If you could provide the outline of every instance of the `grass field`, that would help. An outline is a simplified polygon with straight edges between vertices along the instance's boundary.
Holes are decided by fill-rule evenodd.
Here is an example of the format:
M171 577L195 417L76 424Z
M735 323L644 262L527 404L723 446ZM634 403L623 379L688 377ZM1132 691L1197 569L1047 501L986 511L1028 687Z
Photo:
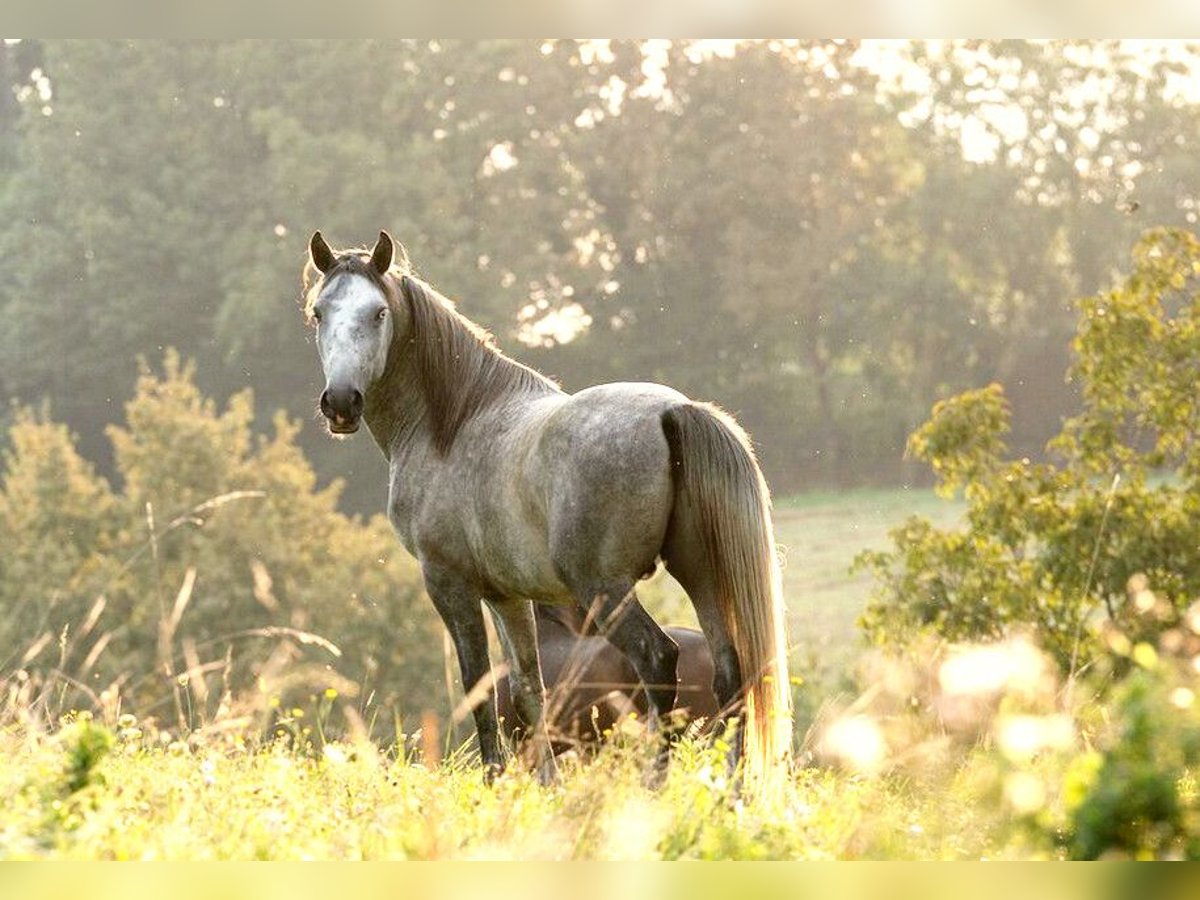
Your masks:
M642 755L635 746L613 747L587 766L567 766L559 784L547 789L519 770L486 789L476 766L454 759L436 769L383 755L369 745L336 744L301 749L278 743L253 748L238 741L160 743L133 727L111 730L73 724L54 735L0 734L0 857L9 858L204 860L289 859L715 859L968 858L995 853L989 819L975 813L968 783L920 789L900 778L863 778L821 768L802 769L788 784L782 802L767 811L745 806L730 792L720 760L711 749L690 742L679 749L666 786L654 792L641 786ZM107 751L79 749L86 742L113 744ZM82 768L80 756L94 757Z
M943 526L959 519L961 505L940 499L930 490L894 490L868 490L839 494L823 494L790 498L776 506L777 539L786 549L784 588L793 643L798 647L830 655L834 668L848 663L862 645L854 623L866 602L872 584L867 573L850 574L848 570L854 558L862 551L888 547L887 533L910 515L920 514Z
M272 743L234 729L181 736L132 719L99 723L86 716L48 729L13 720L0 730L0 857L111 859L830 859L851 858L926 859L1024 855L1017 832L983 799L995 795L997 771L990 755L946 757L943 735L906 736L905 762L860 768L819 765L797 769L778 802L768 808L744 803L728 783L719 745L685 740L676 753L666 787L652 791L643 786L648 741L635 730L588 764L567 758L559 784L543 788L517 764L493 788L486 788L466 746L432 769L422 763L418 752L379 748L368 741L324 744L319 727ZM785 580L797 667L816 697L840 680L846 689L861 645L853 624L871 589L867 577L846 572L860 550L885 546L887 530L915 512L948 523L960 510L924 491L872 491L788 498L777 505L778 540L788 553ZM685 603L669 581L648 585L648 602L667 617L686 620ZM852 718L843 739L852 745L883 741L884 729ZM941 768L912 764L914 747L932 748Z
M858 645L855 621L872 589L869 574L849 572L853 559L863 551L887 548L889 531L911 515L921 515L944 527L961 516L961 504L939 498L929 489L896 489L866 489L837 493L823 492L782 498L775 503L776 538L784 553L784 589L794 646L831 646L850 652ZM663 571L645 592L651 604L673 624L696 624L682 589Z

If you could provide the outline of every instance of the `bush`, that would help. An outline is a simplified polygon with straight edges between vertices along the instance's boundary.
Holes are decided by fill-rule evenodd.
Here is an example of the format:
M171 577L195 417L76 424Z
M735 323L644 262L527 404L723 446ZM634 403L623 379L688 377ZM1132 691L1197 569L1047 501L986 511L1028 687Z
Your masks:
M1191 233L1166 229L1149 232L1134 249L1132 274L1115 290L1081 301L1072 378L1079 388L1083 408L1049 444L1049 462L1008 458L1004 441L1009 425L1009 407L998 384L963 394L935 405L931 419L909 438L909 454L931 465L942 494L962 493L967 506L964 527L944 531L915 516L893 533L894 549L859 557L877 578L877 588L861 623L875 643L903 646L923 631L951 640L997 639L1015 626L1031 627L1065 672L1076 670L1103 651L1097 623L1118 618L1131 577L1143 575L1175 615L1200 594L1200 452L1195 445L1200 412L1196 362L1200 359L1200 241Z
M0 605L6 613L0 620L0 671L15 669L40 656L47 664L56 650L58 669L78 671L83 659L77 631L103 587L119 577L120 569L113 555L118 549L121 516L111 489L78 454L66 427L49 422L29 410L17 410L8 435L9 448L0 459L0 534L5 536L4 552L0 554Z
M1008 753L999 772L1017 825L1037 847L1072 858L1200 859L1200 794L1195 777L1200 763L1200 710L1194 685L1200 654L1200 603L1179 618L1139 579L1119 625L1107 622L1101 632L1106 648L1085 678L1075 680L1061 696L1073 709L1077 738L1042 753ZM1045 800L1022 808L1021 794Z
M997 384L943 401L909 441L909 453L931 466L942 494L962 493L967 509L962 527L943 530L914 517L893 533L894 549L859 557L879 581L861 623L875 643L901 649L920 635L943 641L987 641L1020 632L1031 634L1056 660L1063 688L1055 693L1059 711L1002 715L965 775L991 798L1035 852L1073 857L1200 858L1200 711L1193 682L1200 663L1200 455L1195 444L1200 413L1196 374L1200 351L1200 240L1185 231L1155 230L1134 248L1132 274L1115 290L1081 301L1072 377L1080 392L1081 410L1049 444L1048 462L1009 458L1005 445L1010 409Z
M220 409L194 386L193 369L168 352L161 376L143 365L124 426L110 428L121 487L116 490L80 458L66 429L26 410L16 413L0 482L0 532L13 536L0 559L0 602L9 613L0 629L0 655L28 697L37 685L44 703L99 705L112 714L119 703L187 730L202 726L220 714L242 713L270 725L271 709L286 711L310 698L338 695L353 717L377 717L386 732L398 711L416 717L443 689L440 625L422 591L418 566L401 549L382 516L363 522L337 512L338 483L321 488L294 440L300 426L279 414L269 438L252 435L252 396L241 392Z

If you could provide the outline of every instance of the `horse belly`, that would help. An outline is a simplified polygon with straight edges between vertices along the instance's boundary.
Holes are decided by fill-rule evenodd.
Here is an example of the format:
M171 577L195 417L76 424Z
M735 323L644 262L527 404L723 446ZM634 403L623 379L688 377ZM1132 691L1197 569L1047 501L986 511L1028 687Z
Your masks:
M528 599L540 604L570 604L576 602L574 595L566 585L553 574L540 571L517 572L511 571L489 579L490 585L500 594L509 599Z
M532 600L544 603L573 602L573 595L557 574L545 533L536 530L523 523L511 522L503 545L483 554L481 558L490 562L485 567L485 576L491 587L506 597Z

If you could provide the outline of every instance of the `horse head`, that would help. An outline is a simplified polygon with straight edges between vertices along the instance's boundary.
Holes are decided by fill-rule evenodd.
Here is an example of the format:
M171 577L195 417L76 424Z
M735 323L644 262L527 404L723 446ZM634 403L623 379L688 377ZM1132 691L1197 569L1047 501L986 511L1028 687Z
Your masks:
M309 321L316 329L317 345L326 380L318 405L332 435L350 435L358 430L363 413L367 391L384 374L393 340L405 328L406 306L397 300L397 280L392 277L395 266L407 270L407 258L403 249L386 231L381 231L373 250L333 251L318 230L309 242L309 261L318 278L308 294L305 309Z

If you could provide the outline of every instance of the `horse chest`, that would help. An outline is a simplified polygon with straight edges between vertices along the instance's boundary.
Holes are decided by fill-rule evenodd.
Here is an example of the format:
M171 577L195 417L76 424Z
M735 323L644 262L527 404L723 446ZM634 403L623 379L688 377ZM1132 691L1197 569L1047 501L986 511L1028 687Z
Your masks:
M416 513L419 501L419 493L412 488L402 474L394 471L390 480L387 516L398 538L407 551L414 556L419 556L417 542L416 525Z

